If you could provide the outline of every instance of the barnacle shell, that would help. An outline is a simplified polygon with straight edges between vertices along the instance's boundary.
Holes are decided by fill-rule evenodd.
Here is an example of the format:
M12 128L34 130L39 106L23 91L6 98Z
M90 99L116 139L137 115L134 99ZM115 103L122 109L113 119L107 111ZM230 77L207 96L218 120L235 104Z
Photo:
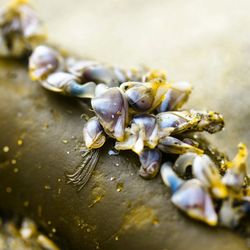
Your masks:
M236 191L240 189L243 185L246 177L247 175L247 166L246 162L247 162L248 153L246 145L245 145L241 143L238 146L238 152L232 162L228 162L227 165L228 169L223 177L223 183L231 189Z
M199 179L204 185L210 189L213 195L217 198L223 199L223 198L227 197L228 193L226 186L222 183L221 175L220 174L217 167L215 165L210 158L210 157L204 154L205 155L197 155L194 160L192 168L192 172L195 178Z
M212 134L221 131L224 127L224 119L221 113L210 111L192 111L193 115L200 117L200 120L198 125L197 128L198 131L206 131Z
M193 125L182 116L183 112L164 112L157 114L157 120L160 130L163 131L163 135L170 130L171 134L176 133L176 131L183 130L188 128L192 126Z
M15 0L5 7L1 9L0 14L0 55L5 56L13 56L17 57L22 56L36 46L44 41L46 37L44 28L42 23L34 11L28 3L28 1L19 0Z
M204 152L202 150L198 148L185 143L178 139L170 136L167 136L162 138L159 141L158 148L162 151L166 153L177 154L183 154L189 152L200 154Z
M195 153L190 152L183 154L178 157L173 166L174 171L179 175L179 176L184 177L187 171L187 169L188 167L193 165L194 160L197 156L197 154Z
M128 105L126 100L124 96L121 91L117 88L110 88L99 96L92 99L91 102L93 109L106 133L113 138L117 139L118 141L122 141L124 137L125 133L125 128L128 122Z
M181 178L179 178L173 170L173 163L171 162L165 162L161 167L160 173L164 184L170 188L173 193L177 191L181 186L184 182Z
M96 87L95 83L91 82L81 85L77 82L77 80L75 76L71 74L63 72L57 72L50 74L45 80L41 81L41 85L46 88L52 91L60 93L64 95L65 95L82 98L90 98L94 97L95 93L95 87Z
M122 70L120 69L100 64L95 64L97 65L88 65L80 69L82 70L78 69L79 74L81 71L81 75L78 76L81 78L82 82L89 82L91 81L97 83L102 83L106 84L110 87L114 87L119 86L120 83L126 81L126 79Z
M166 82L167 80L167 75L165 71L163 70L156 69L153 69L149 70L145 75L144 73L143 80L144 82L157 81L155 80L160 81Z
M218 113L210 111L201 111L192 110L188 111L174 111L164 112L157 114L158 122L160 128L165 130L171 128L172 128L172 134L177 134L182 133L186 131L193 131L191 132L200 131L206 131L210 133L214 133L220 131L224 126L224 120L222 115Z
M158 125L155 116L146 114L141 114L143 115L138 115L133 118L132 123L137 125L138 127L139 125L139 130L144 132L145 136L144 141L145 145L151 148L155 148L158 143L159 138L158 135Z
M95 61L89 60L77 60L71 57L68 57L65 62L68 73L69 72L79 78L82 78L83 73L86 68L93 65L95 65L99 64Z
M144 112L148 111L151 107L154 99L152 91L152 89L146 86L142 83L136 82L125 82L127 83L123 83L120 87L124 92L128 101L129 104L134 111L140 112Z
M28 40L32 47L36 46L37 44L42 42L45 40L46 36L45 29L43 25L43 23L39 18L36 13L31 7L31 6L26 3L27 4L20 4L19 10L19 16L22 29L22 31L24 38ZM23 2L19 0L20 3Z
M227 197L228 193L226 186L222 183L221 176L217 168L210 158L210 157L204 154L203 155L199 155L195 153L185 153L187 154L180 155L176 161L173 168L180 176L184 176L186 172L188 166L192 166L192 172L193 176L202 182L206 187L210 189L213 195L217 198L223 199L223 198Z
M54 72L63 68L63 59L57 51L47 46L42 45L37 47L36 47L29 59L29 74L32 80L42 80L46 79L48 75Z
M118 150L132 150L137 154L139 155L142 151L144 147L145 134L144 131L140 130L140 129L137 125L132 123L130 128L125 128L125 132L124 137L122 141L117 141L115 144L115 149Z
M140 66L136 68L130 68L132 69L125 70L126 80L127 81L134 81L139 82L143 81L143 78L145 74L148 70L148 68L144 66Z
M162 112L171 111L180 109L183 105L188 99L189 95L191 94L192 88L189 82L178 82L171 84L171 85L169 89L164 96L163 100L157 108L158 113Z
M235 228L239 223L243 216L245 216L244 205L244 203L242 206L242 204L234 206L232 198L224 201L223 202L219 212L219 219L220 225L231 228Z
M218 219L217 215L214 209L212 200L207 191L198 179L193 179L183 183L179 189L174 193L171 199L174 204L180 209L192 218L203 221L211 226L217 225Z
M218 219L217 215L214 209L213 202L206 189L198 179L192 179L185 182L177 176L172 167L174 165L170 162L167 162L162 165L161 169L161 173L162 179L165 184L170 187L173 193L171 200L176 206L184 212L191 217L204 222L212 226L217 225Z
M91 149L96 148L98 148L102 147L106 140L103 129L100 124L97 117L92 117L94 118L89 119L85 125L84 124L83 132L83 136L86 147Z
M145 146L147 146L151 148L155 148L157 146L159 137L158 136L158 127L155 116L147 114L141 114L143 115L139 115L135 116L131 122L131 127L125 129L125 136L122 142L117 142L115 146L117 150L126 150L130 149L132 150L139 155L140 155L143 150Z
M161 162L161 152L156 149L146 149L139 155L141 166L139 172L140 176L141 176L146 179L150 179L156 176L159 171Z

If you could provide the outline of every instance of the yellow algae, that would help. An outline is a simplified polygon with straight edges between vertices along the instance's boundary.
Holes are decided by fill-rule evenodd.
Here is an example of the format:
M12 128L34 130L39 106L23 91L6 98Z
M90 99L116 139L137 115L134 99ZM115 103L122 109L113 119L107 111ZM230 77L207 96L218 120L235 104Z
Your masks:
M83 229L87 231L88 232L90 232L96 230L96 226L92 225L89 224L84 221L84 220L77 216L75 216L74 219L76 221L77 225L80 229Z
M103 199L105 194L105 190L101 187L99 186L97 186L93 188L92 191L92 195L93 199L91 203L90 203L88 207L89 207L89 208L94 206L95 204L99 202Z
M133 208L125 215L123 223L121 229L123 230L127 230L131 228L141 229L142 228L147 225L159 223L155 213L154 209L151 208L143 205L142 206L138 206L134 208Z

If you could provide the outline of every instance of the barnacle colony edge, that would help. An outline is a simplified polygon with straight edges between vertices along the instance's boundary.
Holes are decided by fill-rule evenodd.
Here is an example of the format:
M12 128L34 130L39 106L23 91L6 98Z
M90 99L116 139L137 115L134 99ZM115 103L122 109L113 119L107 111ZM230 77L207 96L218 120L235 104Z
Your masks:
M169 83L164 71L142 68L125 70L89 60L81 60L64 55L58 51L46 45L42 45L45 37L40 21L26 1L19 0L2 10L0 17L1 45L0 54L4 56L21 56L32 51L29 61L29 73L32 80L37 81L45 88L51 91L77 98L90 98L94 116L85 123L83 130L83 138L86 149L83 165L72 174L67 175L69 182L74 184L80 190L87 182L99 158L99 151L108 138L114 138L116 150L132 150L138 155L141 165L139 172L140 176L150 180L160 172L163 181L173 192L172 201L176 206L192 218L202 221L212 226L219 225L234 227L238 225L241 218L250 213L250 190L246 164L248 153L245 144L239 144L237 156L231 161L219 155L215 161L209 151L209 147L200 140L197 132L206 131L210 133L216 133L224 127L224 121L221 114L211 111L181 110L183 104L187 101L192 89L189 83L185 82ZM169 155L177 155L176 161L169 161ZM22 11L26 9L30 11Z

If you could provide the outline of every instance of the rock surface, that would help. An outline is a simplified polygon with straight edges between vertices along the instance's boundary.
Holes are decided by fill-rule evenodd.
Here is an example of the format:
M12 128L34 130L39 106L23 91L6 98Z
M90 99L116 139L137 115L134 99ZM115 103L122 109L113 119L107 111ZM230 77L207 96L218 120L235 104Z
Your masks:
M248 248L246 239L233 232L223 229L213 229L185 217L169 202L170 194L160 180L146 181L137 176L138 160L126 152L118 156L108 156L109 144L102 152L102 156L95 173L85 189L77 193L73 187L65 184L65 172L70 172L82 162L79 152L83 122L80 115L88 111L88 107L83 103L49 93L28 79L26 69L21 62L1 61L0 66L0 184L1 210L9 209L32 217L52 234L54 239L60 239L64 249L152 249L156 250L171 249L179 250L186 249L211 249L242 250ZM172 80L188 80L194 85L194 92L187 107L205 108L220 111L225 115L226 125L225 131L210 138L216 146L233 156L239 141L249 144L250 140L249 123L250 118L249 105L250 66L249 61L250 50L249 1L194 1L136 1L60 1L38 0L37 6L48 25L51 40L82 56L87 56L109 63L129 67L141 63L154 67L166 68ZM4 153L2 147L9 146L9 152Z

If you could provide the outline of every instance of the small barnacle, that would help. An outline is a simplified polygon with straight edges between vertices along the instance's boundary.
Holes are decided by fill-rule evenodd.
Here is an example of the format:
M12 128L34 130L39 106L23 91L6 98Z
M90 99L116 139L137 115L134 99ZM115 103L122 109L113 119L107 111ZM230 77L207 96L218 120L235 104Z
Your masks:
M148 87L143 84L136 82L128 82L121 84L120 89L124 92L129 104L132 109L133 110L137 112L145 112L151 109L154 99L152 91L152 89Z
M141 115L137 115L132 119L130 128L126 128L125 131L125 136L123 140L124 141L117 142L115 146L116 150L127 150L129 149L134 151L135 153L140 154L146 145L150 148L154 148L157 146L158 142L158 127L156 117L152 115L147 114L143 114Z
M221 199L226 198L228 194L227 188L226 187L222 182L221 176L218 169L210 158L210 157L204 154L202 155L198 155L194 153L187 153L180 156L179 156L174 165L173 168L179 175L183 176L185 173L188 166L191 166L192 171L192 175L203 183L203 185L207 187L210 190L214 197Z
M55 50L47 46L42 45L37 47L36 47L29 59L29 74L32 80L45 80L51 73L62 70L63 68L64 60L59 53Z
M180 108L187 100L191 92L191 87L189 83L183 82L171 84L167 82L165 74L159 71L150 71L147 76L144 77L143 82L127 82L123 83L120 87L122 91L127 95L128 101L131 106L130 113L138 113L147 112L149 113L153 111L157 108L159 112L172 110Z
M91 81L97 83L102 83L106 84L110 87L114 87L119 86L120 83L125 81L126 80L121 70L117 68L115 71L113 67L105 66L107 65L102 65L98 64L100 65L92 65L88 66L83 70L81 78L83 82L89 82Z
M103 129L100 123L99 122L97 117L92 117L94 118L89 119L87 123L84 126L83 130L83 134L84 140L86 147L91 149L98 148L102 147L106 140Z
M171 86L167 92L165 94L162 101L158 107L157 106L157 110L159 113L162 112L171 111L180 109L187 101L192 91L192 87L191 87L190 83L186 82L177 82L172 84L171 85Z
M126 70L116 67L114 67L101 63L95 61L87 60L77 60L69 57L66 61L66 70L74 75L80 79L83 84L87 82L92 81L98 84L102 83L109 87L117 87L121 84L128 81L141 81L146 69L142 67L134 69Z
M78 77L81 81L83 83L91 82L100 83L106 84L109 87L118 87L120 83L124 82L126 81L126 77L125 72L121 69L113 67L93 61L87 60L75 60L73 59L69 60L68 58L67 63L67 70L71 73Z
M166 82L167 80L167 75L165 71L166 70L153 69L151 70L150 70L146 73L144 74L143 79L144 82L148 82L158 80L158 81L162 81Z
M66 66L66 70L70 73L77 77L77 78L81 79L84 71L87 67L95 65L99 64L98 63L94 61L88 60L77 60L73 58L69 57L70 58L67 58L65 62Z
M217 225L218 221L217 215L214 208L212 200L202 183L196 179L192 179L184 183L180 188L173 196L171 199L174 204L179 208L186 213L191 217L205 222L211 226Z
M143 66L138 66L140 67L134 68L135 67L125 70L126 81L139 82L143 81L143 79L145 75L148 71L149 69L147 67Z
M232 162L227 162L226 164L228 169L227 169L225 174L222 179L224 184L230 188L231 190L238 191L241 189L247 176L247 163L248 151L246 145L245 145L241 143L238 146L238 152Z
M194 112L193 110L194 115L200 116L200 120L197 126L197 131L206 131L212 134L220 131L223 129L225 124L224 121L223 115L217 112L209 111L203 111Z
M169 130L167 129L172 128L171 134L179 134L187 131L191 132L206 131L210 133L214 133L220 131L224 127L224 123L223 116L219 113L208 111L201 111L191 110L189 111L174 111L164 112L157 114L158 123L161 130Z
M114 138L119 141L123 140L125 133L125 129L128 123L128 106L127 101L123 93L117 88L111 88L106 91L97 97L96 97L91 100L92 107L101 124L105 131L110 137Z
M184 212L189 216L193 218L204 222L211 226L215 226L218 222L218 218L214 208L213 202L206 189L200 181L196 179L192 179L185 182L178 177L174 172L172 168L172 163L168 162L162 165L161 170L161 175L164 183L172 189L173 193L171 200L175 206Z
M160 151L156 149L144 149L139 156L140 161L141 165L139 172L139 175L144 178L147 179L151 179L155 177L158 173L160 168L162 155Z
M202 155L197 155L194 160L192 170L194 176L202 182L205 186L209 188L214 196L215 197L221 199L226 198L228 195L228 191L225 185L223 184L221 176L218 169L210 158L210 157L204 154Z
M69 73L61 72L56 72L51 74L46 78L46 79L40 82L43 87L54 92L57 92L67 96L83 98L90 98L94 97L95 93L95 89L96 87L95 83L91 82L81 85L80 84L75 76Z

